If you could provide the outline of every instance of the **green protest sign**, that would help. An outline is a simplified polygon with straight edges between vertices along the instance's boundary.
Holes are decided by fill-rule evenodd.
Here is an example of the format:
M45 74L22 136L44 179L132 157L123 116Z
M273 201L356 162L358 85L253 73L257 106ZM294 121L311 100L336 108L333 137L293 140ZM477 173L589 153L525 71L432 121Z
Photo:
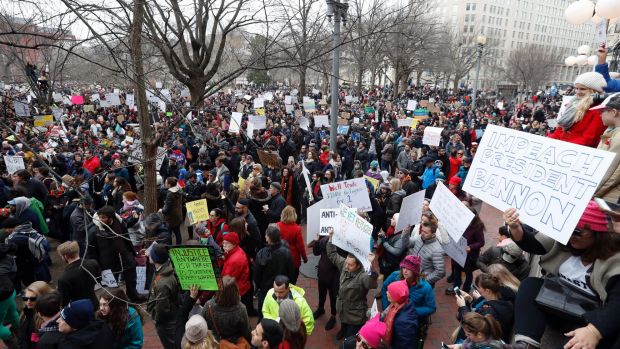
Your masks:
M217 291L219 289L218 285L218 281L221 277L214 250L209 246L175 246L169 248L169 254L176 274L183 290L188 290L193 285L198 285L201 290Z
M166 112L166 116L168 117L172 117L173 116L173 112Z
M370 106L366 106L368 107L365 107L365 112L366 114L370 114L375 112L374 108Z

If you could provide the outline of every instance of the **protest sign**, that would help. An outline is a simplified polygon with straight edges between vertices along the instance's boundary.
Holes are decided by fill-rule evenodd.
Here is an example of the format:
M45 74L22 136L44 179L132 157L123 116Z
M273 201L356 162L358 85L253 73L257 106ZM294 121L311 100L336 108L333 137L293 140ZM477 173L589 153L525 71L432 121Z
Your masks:
M325 236L329 235L329 227L335 230L337 225L339 221L339 214L340 209L320 209L320 227L319 236Z
M406 109L412 111L416 109L417 105L417 101L413 100L408 100L407 107Z
M116 93L109 93L105 94L105 96L106 101L108 101L110 105L115 106L117 106L121 105L120 98L118 94Z
M439 145L441 141L441 134L444 128L434 127L429 126L424 129L423 144L427 145L438 146L440 146Z
M289 95L288 95L286 96L285 97L285 104L288 105L292 105L292 104L297 102L297 98Z
M314 100L303 101L303 107L306 112L312 112L316 111L316 107L315 102Z
M37 115L35 116L34 117L34 126L36 127L40 127L44 126L45 127L53 125L54 121L54 119L53 115Z
M427 100L421 100L420 102L420 106L423 108L427 108L429 104L429 101Z
M348 120L343 118L338 118L337 123L339 125L348 125Z
M447 255L460 265L461 267L465 267L465 263L467 258L467 253L466 249L467 245L467 240L462 236L458 241L458 243L454 241L452 237L448 236L449 242L442 245L443 248Z
M337 130L337 134L341 134L345 135L348 134L350 127L349 125L338 125Z
M353 96L347 95L345 97L345 102L346 104L350 104L352 102L353 98Z
M264 108L259 108L255 110L256 114L261 116L265 116L266 113Z
M275 153L273 153L261 150L257 150L258 155L261 163L264 166L270 166L274 168L280 168L281 165L280 162L279 154Z
M322 209L337 209L339 205L335 200L321 200L308 207L307 211L307 220L306 239L306 243L315 239L316 235L320 233L320 215ZM308 190L311 190L309 185L307 186Z
M589 201L614 158L614 153L491 125L489 125L481 141L464 185L464 190L502 211L512 207L518 210L522 222L547 235L561 243L566 244Z
M295 110L293 105L285 105L285 112L288 114L292 113Z
M314 115L315 128L319 128L325 126L325 127L329 127L330 126L329 121L329 117L326 115L316 115L315 117Z
M598 45L605 44L607 43L607 33L609 21L606 19L600 19L600 20L596 27L595 43Z
M27 103L16 101L14 101L13 104L16 115L22 117L31 115L30 114L29 107Z
M52 94L54 102L59 103L63 102L63 95L61 93L53 92Z
M420 222L421 218L425 195L425 189L407 196L404 198L401 205L399 217L395 227L395 232L400 232L408 226L414 226Z
M426 109L416 109L413 111L413 115L417 117L428 117L428 110Z
M339 247L352 254L359 260L367 271L370 269L370 262L368 259L370 252L370 243L373 227L370 223L357 214L357 209L350 208L343 204L339 205L339 223L332 237L332 242L335 246Z
M4 160L8 174L12 174L20 170L25 169L24 160L23 162L23 157L19 156L8 156L4 155Z
M266 117L263 115L249 115L248 118L248 122L252 124L254 129L258 130L267 128L266 127Z
M187 215L189 219L191 226L199 222L206 221L209 219L209 211L206 199L202 199L193 201L186 203Z
M321 191L324 199L335 199L338 204L344 204L350 207L361 209L363 211L370 211L372 210L367 187L364 178L358 178L354 179L321 185Z
M111 107L111 103L110 105L109 101L105 100L100 100L99 102L99 106L102 108L107 108Z
M143 155L141 143L140 141L135 141L131 148L129 155L128 160L133 163L138 163L146 161ZM157 147L156 167L158 170L160 169L166 156L166 149L162 147ZM108 131L108 137L113 139L113 133L111 137ZM110 129L107 130L110 131Z
M238 112L233 112L231 116L231 121L229 127L229 132L234 133L239 133L239 131L241 126L243 114Z
M406 118L402 119L398 119L398 127L411 127L413 120L413 118Z
M99 101L100 99L100 95L97 93L93 94L90 97L91 102Z
M71 96L71 103L75 105L80 105L84 104L84 97L81 95L75 95Z
M111 270L112 269L106 269L101 271L101 285L106 287L117 288L118 284Z
M262 98L255 98L253 102L253 108L255 109L264 108L264 99Z
M440 108L434 105L429 105L428 107L428 111L431 113L439 113L441 111Z
M84 112L94 112L94 105L84 105L83 108Z
M429 207L433 213L443 225L450 236L456 241L458 241L473 219L474 215L469 208L467 208L443 183L439 182L438 183Z
M146 283L146 267L144 266L137 266L136 269L136 290L139 294L143 294L144 295L149 293L149 289L145 289Z
M187 290L194 285L198 285L200 290L218 291L218 279L221 277L216 258L215 252L211 246L174 246L169 249L169 255L182 290Z
M378 190L379 189L380 181L376 179L366 175L364 175L364 179L370 182L373 187L374 191Z
M359 124L360 122L360 118L358 117L354 117L353 123L355 124Z
M309 125L309 121L308 119L304 117L301 117L298 119L299 127L302 129L306 131L308 131Z
M245 105L242 103L238 103L236 108L237 112L242 113L243 113L245 109Z

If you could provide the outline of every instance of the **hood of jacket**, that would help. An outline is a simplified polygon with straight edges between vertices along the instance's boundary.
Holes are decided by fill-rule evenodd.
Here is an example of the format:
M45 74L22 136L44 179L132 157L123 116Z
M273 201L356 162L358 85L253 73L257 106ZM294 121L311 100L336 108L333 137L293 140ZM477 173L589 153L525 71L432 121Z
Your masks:
M32 223L28 221L16 227L15 228L13 232L14 233L26 233L36 232L36 230L32 227Z
M305 290L302 288L298 286L291 284L289 286L291 294L294 300L298 298L303 298L305 294Z
M168 187L168 191L173 192L171 193L176 193L180 191L181 189L181 187L177 185L176 186L169 188Z
M18 217L27 209L30 207L30 200L27 198L22 196L14 199L16 208L15 216Z

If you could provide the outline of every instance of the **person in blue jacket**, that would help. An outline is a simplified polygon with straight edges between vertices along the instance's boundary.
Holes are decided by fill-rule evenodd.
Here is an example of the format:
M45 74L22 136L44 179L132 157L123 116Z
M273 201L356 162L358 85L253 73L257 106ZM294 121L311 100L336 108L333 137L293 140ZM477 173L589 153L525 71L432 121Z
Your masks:
M407 255L400 264L400 269L389 275L382 285L382 309L386 309L389 304L387 293L388 286L392 283L402 280L406 280L409 287L409 302L415 305L418 316L422 322L432 314L436 312L436 307L435 296L432 287L427 281L420 277L421 257L413 255Z
M597 53L598 59L598 63L595 67L595 71L601 74L605 79L607 83L607 87L603 88L605 92L620 92L620 79L612 79L609 73L609 67L606 61L608 50L603 44L598 48Z
M422 180L422 189L426 189L435 183L436 178L441 172L442 163L438 160L439 161L435 162L432 157L428 156L424 162L426 167L420 179Z
M107 289L101 296L99 300L99 309L96 313L97 318L106 322L112 331L114 336L114 345L112 349L139 349L143 347L144 341L142 324L142 320L138 311L132 306L127 306L128 299L124 291L119 287L114 289Z
M380 313L375 316L374 320L378 320L385 323L387 330L383 340L388 348L417 348L419 327L418 326L418 317L415 306L409 299L409 289L406 280L400 280L389 285L387 290L389 306Z

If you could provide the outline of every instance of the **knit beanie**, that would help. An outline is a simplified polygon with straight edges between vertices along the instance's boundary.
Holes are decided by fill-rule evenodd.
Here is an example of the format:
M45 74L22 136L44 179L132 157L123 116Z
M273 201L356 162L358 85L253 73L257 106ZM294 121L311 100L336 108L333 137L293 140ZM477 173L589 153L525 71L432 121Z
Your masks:
M387 329L385 323L377 320L370 320L360 329L359 334L368 344L374 348L379 348L382 340L386 333Z
M577 228L582 229L589 229L596 232L608 232L608 222L606 216L595 201L591 200L588 204L585 210L577 224Z
M69 303L66 307L61 310L61 316L66 323L72 328L77 330L87 326L90 321L94 320L94 308L91 299L81 299Z
M409 270L413 272L417 275L421 274L420 273L421 265L421 259L419 256L415 255L408 255L402 260L400 264L400 268L404 268Z
M280 303L279 308L279 316L281 321L285 328L292 332L298 332L301 324L301 315L299 307L294 300L290 299L285 299Z
M271 319L264 318L260 321L261 327L262 325L263 332L262 336L264 340L268 342L271 348L277 348L282 341L283 337L282 329L279 324L275 321Z
M200 342L205 339L209 331L207 323L205 319L200 315L193 315L188 320L185 325L185 333L184 335L187 340L192 343L196 343Z
M166 247L166 245L160 244L155 244L151 249L149 256L154 263L161 264L165 263L168 260L169 256Z
M236 246L237 246L240 244L240 240L238 234L234 232L230 232L223 235L223 241L227 241Z
M581 84L589 88L598 92L604 92L604 88L608 85L605 79L600 73L594 72L587 72L578 76L573 84Z
M393 301L397 302L399 305L404 303L408 300L409 294L409 289L405 279L400 281L396 281L388 285L387 291Z
M462 182L461 178L457 176L450 177L449 184L457 186L460 186Z

